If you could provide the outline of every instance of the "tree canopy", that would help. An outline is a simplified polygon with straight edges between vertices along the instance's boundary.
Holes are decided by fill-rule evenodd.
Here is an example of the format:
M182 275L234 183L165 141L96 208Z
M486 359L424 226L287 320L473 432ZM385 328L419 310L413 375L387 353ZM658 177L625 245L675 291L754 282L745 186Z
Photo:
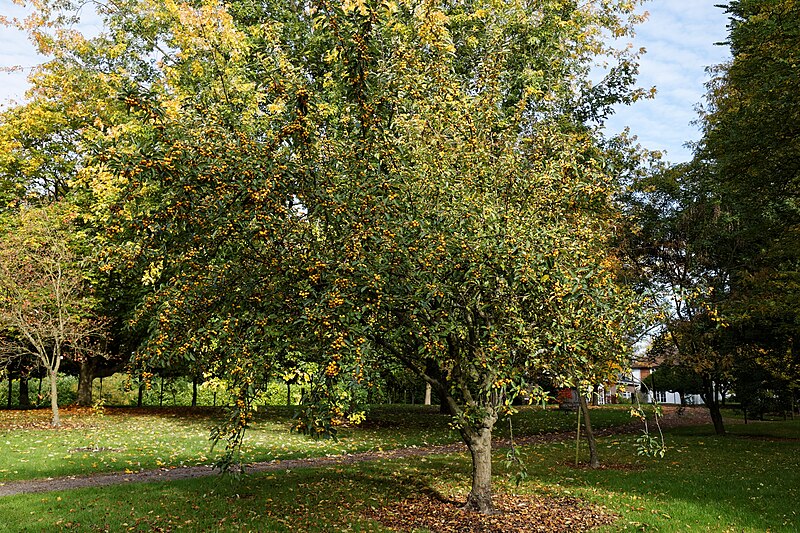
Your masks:
M33 32L56 57L48 70L99 83L102 90L40 99L57 117L88 109L67 125L54 119L42 146L65 157L56 171L38 165L26 171L27 184L65 174L107 260L100 272L133 287L126 293L139 302L134 321L145 335L133 361L145 380L156 367L183 365L228 380L238 397L233 426L220 432L234 451L250 416L251 400L277 370L302 361L320 370L308 400L338 416L346 414L350 387L364 386L364 368L389 358L419 375L445 398L473 458L473 484L467 507L491 512L491 431L521 390L535 391L536 377L583 388L614 378L626 363L627 337L637 323L637 302L618 279L622 266L614 246L621 220L619 154L596 130L615 103L629 103L645 94L631 86L637 54L608 47L605 35L625 36L637 21L633 2L475 1L454 4L433 2L158 2L143 0L97 7L108 29L90 41L68 32L45 33L60 12L46 10ZM329 418L312 413L297 426L315 435L330 432ZM613 64L599 84L590 82L590 69L604 59ZM13 163L32 159L40 144L19 145ZM35 110L19 110L25 120Z
M733 61L719 70L709 86L709 109L703 116L704 136L697 156L714 163L708 180L718 196L721 209L731 221L731 239L735 239L738 261L731 273L730 300L727 311L743 342L772 353L779 360L772 368L788 370L798 376L798 283L800 210L797 201L800 194L800 147L796 141L800 136L800 77L798 71L800 36L800 15L792 2L761 2L731 2L727 9L731 16L730 43Z

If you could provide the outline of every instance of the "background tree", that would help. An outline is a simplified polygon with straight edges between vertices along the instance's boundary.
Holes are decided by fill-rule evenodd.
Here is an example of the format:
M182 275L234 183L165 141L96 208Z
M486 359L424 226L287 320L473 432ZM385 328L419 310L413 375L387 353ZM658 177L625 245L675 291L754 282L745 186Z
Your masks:
M11 216L20 204L46 205L67 200L75 212L75 219L70 225L71 230L82 234L80 238L95 256L101 256L107 244L106 222L109 215L109 206L121 183L91 159L92 149L98 138L117 135L127 127L127 107L117 97L121 80L128 78L119 72L142 74L142 70L121 56L121 47L112 47L108 39L102 37L89 41L71 27L76 18L66 3L64 11L54 10L45 2L38 5L42 12L15 23L18 29L29 32L35 45L48 59L33 70L25 102L11 107L0 115L0 182L11 197L4 207ZM141 282L129 273L104 271L96 261L84 266L99 306L98 313L109 318L108 334L102 354L80 354L66 369L79 377L77 404L91 406L92 380L122 370L143 334L127 328L127 323L143 292Z
M650 278L654 294L664 298L665 325L676 348L676 362L702 375L704 402L708 405L718 433L725 433L718 407L727 382L747 368L779 369L797 378L798 218L798 149L796 140L800 125L798 110L798 11L792 2L741 0L724 6L731 19L729 39L733 60L710 70L714 76L708 86L707 107L700 112L703 135L691 164L678 165L643 181L639 190L641 231L638 237L645 276Z
M785 415L787 410L793 412L793 390L792 383L771 372L768 366L760 364L756 358L752 358L737 367L736 371L733 377L733 389L744 415L746 421L750 418L759 418L763 421L765 413L781 413Z
M47 371L49 377L53 427L60 425L57 394L57 378L63 357L74 357L93 349L92 342L102 337L102 321L94 314L95 302L90 293L76 236L69 227L74 219L74 213L64 204L54 204L44 208L21 208L18 219L6 228L0 244L0 327L11 334L2 338L1 351L15 355L28 354L36 359Z
M653 174L637 182L629 202L636 220L636 227L629 240L631 256L641 279L642 286L659 311L659 320L665 329L656 336L657 353L666 363L682 366L701 377L703 384L702 395L718 434L724 434L724 426L720 409L720 386L730 379L730 372L736 356L735 349L724 341L726 322L719 316L719 305L729 292L729 271L735 256L736 240L720 241L719 236L727 234L729 221L718 213L712 193L699 182L709 171L706 165L694 163L656 170Z
M687 395L700 394L703 392L703 385L701 377L689 368L680 365L664 363L658 366L657 370L646 377L642 382L650 391L669 391L679 394L681 407L687 405L686 399Z
M798 231L800 227L800 148L796 141L800 135L800 78L796 69L800 58L800 14L793 2L780 0L765 2L744 0L729 3L726 9L731 19L729 39L733 61L713 69L714 77L708 86L708 105L701 116L704 134L697 151L696 159L708 162L712 169L704 182L715 193L720 212L731 220L731 234L724 239L737 241L736 262L730 270L729 296L722 311L731 325L737 346L743 347L743 357L755 358L771 372L789 373L796 381L800 367L798 351L798 298L800 254Z

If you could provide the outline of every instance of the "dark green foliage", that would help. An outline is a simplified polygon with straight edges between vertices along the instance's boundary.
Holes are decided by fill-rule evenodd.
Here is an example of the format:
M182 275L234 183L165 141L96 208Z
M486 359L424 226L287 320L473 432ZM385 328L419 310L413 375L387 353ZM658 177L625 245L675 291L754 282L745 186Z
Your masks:
M757 378L745 385L747 376L770 375L772 383L759 385L765 393L779 387L775 383L797 384L800 374L800 274L800 124L800 11L791 0L747 0L731 2L725 7L731 18L729 38L733 61L710 70L714 77L708 85L707 104L699 119L704 131L692 162L657 172L639 183L631 202L641 224L631 241L640 270L656 298L661 298L666 331L658 340L669 347L666 359L695 371L703 380L703 396L720 433L724 431L716 399L735 376L755 402Z
M712 193L717 217L728 222L717 232L728 257L725 264L716 263L724 269L727 288L723 308L731 323L734 345L753 347L750 357L786 379L796 380L800 374L800 357L797 343L800 336L800 273L800 145L797 141L800 136L800 12L794 2L785 0L755 1L733 1L726 8L731 17L729 41L734 60L714 70L715 78L709 83L708 108L701 116L705 135L698 148L697 159L709 163L709 171L701 180Z
M678 393L681 399L681 404L685 406L685 395L699 394L703 392L702 378L695 372L686 366L664 364L658 366L657 370L648 375L642 382L650 391L668 391Z

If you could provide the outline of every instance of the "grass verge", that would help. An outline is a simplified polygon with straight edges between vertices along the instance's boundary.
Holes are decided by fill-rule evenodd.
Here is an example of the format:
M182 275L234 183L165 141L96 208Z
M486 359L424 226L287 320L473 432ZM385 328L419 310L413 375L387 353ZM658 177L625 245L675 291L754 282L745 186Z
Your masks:
M800 527L797 505L800 497L800 421L731 425L729 437L716 437L709 426L678 428L667 433L669 451L663 460L635 456L634 435L613 436L600 439L602 461L609 467L596 471L574 466L574 441L522 447L522 451L531 476L517 488L509 481L513 472L505 470L502 450L495 455L496 487L498 491L579 497L602 504L621 517L608 531L797 531ZM446 455L253 475L240 479L215 477L166 483L130 485L42 494L13 496L0 499L0 531L78 530L83 531L125 530L144 531L387 531L382 525L367 517L371 508L402 500L421 492L432 492L457 499L467 495L470 464L465 454Z

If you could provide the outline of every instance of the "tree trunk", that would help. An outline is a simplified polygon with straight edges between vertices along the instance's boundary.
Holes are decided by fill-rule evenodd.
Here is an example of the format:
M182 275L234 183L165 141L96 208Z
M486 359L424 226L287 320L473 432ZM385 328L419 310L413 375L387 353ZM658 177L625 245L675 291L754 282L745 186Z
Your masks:
M600 468L600 464L597 451L596 440L592 429L590 416L586 398L579 392L579 396L581 407L583 411L583 415L586 437L588 442L590 453L590 468L595 469Z
M144 383L140 383L140 384L138 388L137 407L141 408L143 404L143 395L145 386Z
M431 405L431 399L432 387L430 383L426 383L424 402L424 405Z
M197 397L198 393L197 378L195 377L192 382L192 399L191 406L196 408L197 404Z
M484 427L469 431L464 437L472 458L472 487L467 499L464 509L479 512L483 514L494 514L495 511L492 500L491 474L492 470L491 457L491 423L488 427Z
M724 436L726 433L724 426L724 424L718 403L714 402L713 404L709 406L711 418L714 425L715 433L720 436Z
M57 370L49 370L50 385L51 391L50 390L51 400L52 417L51 424L54 427L60 427L60 420L57 396Z
M439 411L440 414L451 415L453 414L449 404L447 401L446 395L440 392Z
M30 408L31 404L29 394L29 385L27 376L20 376L19 381L19 396L18 394L20 408Z
M77 405L84 407L91 407L93 402L93 392L92 388L94 377L93 366L87 357L85 360L80 363L77 397Z
M719 402L717 398L715 384L710 378L703 376L703 392L702 396L704 402L708 408L712 421L714 425L715 433L720 436L724 436L726 434L720 408Z

